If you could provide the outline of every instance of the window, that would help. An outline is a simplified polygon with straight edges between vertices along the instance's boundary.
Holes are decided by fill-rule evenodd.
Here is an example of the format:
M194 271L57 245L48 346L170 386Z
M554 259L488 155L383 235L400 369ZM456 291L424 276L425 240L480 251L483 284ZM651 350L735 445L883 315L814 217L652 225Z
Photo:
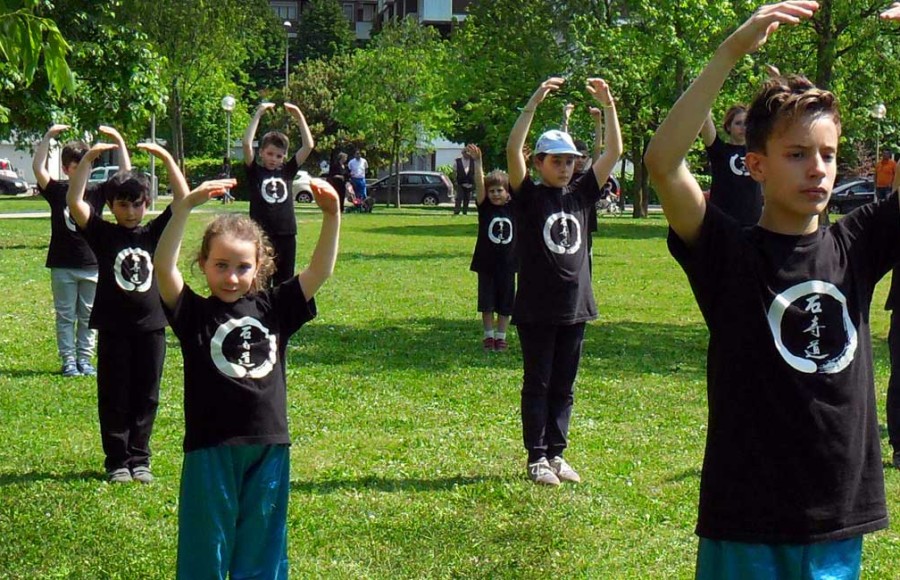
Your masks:
M343 12L345 17L349 22L353 22L353 17L354 5L351 3L343 3L342 6Z
M361 15L360 21L365 22L370 22L374 21L375 11L375 5L371 4L363 4L360 11Z
M96 169L92 171L90 175L89 180L97 180L102 181L106 179L106 168L99 168L101 169Z
M423 176L418 174L412 174L405 177L410 185L419 185L423 184Z
M292 3L271 4L272 9L273 9L280 20L297 20L297 8L295 3L291 2Z

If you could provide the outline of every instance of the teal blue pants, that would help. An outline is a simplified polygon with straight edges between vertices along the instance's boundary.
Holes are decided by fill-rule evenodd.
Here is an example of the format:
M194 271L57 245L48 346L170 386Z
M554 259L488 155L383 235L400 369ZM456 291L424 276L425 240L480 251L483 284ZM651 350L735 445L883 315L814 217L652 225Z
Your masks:
M712 540L700 537L696 574L697 580L859 580L861 571L862 535L848 539L810 544L755 544Z
M234 580L249 578L258 579L284 579L288 577L286 520L289 489L289 447L285 445L250 445L246 446L220 446L188 452L184 458L180 488L177 578L187 580L224 579L229 575Z

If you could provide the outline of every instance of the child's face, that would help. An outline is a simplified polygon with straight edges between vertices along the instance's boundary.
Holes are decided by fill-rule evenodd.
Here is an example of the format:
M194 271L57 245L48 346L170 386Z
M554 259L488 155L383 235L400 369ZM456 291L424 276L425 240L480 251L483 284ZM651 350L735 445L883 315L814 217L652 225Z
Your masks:
M535 166L541 176L543 183L551 187L561 188L568 185L574 172L576 161L579 157L569 154L548 154L542 158L535 157Z
M778 124L766 143L766 153L748 152L746 162L753 178L761 183L765 199L764 218L771 219L770 224L781 230L790 231L793 225L801 224L826 209L836 175L839 129L831 116L806 116L785 126Z
M63 173L67 176L73 175L76 170L78 166L78 162L70 162L69 164L62 167Z
M257 247L254 242L235 238L229 235L220 235L210 240L209 254L205 261L201 261L200 265L206 277L211 293L220 300L227 303L233 303L248 293L254 285L258 267L257 258Z
M274 145L268 145L260 151L260 156L262 164L266 169L271 170L277 169L283 165L286 153L284 150Z
M728 132L732 142L739 145L746 143L746 113L737 113L733 118Z
M131 201L123 199L115 199L112 203L108 204L112 213L116 219L117 224L128 229L134 229L140 225L147 211L147 205L145 201Z
M493 185L488 188L487 193L490 202L495 205L505 205L509 200L509 195L505 187L501 185Z

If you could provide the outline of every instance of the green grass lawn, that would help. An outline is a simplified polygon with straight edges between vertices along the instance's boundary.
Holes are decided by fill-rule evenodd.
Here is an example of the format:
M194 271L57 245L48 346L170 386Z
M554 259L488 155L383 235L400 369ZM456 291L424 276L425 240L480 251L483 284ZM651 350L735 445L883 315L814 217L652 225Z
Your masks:
M705 434L705 329L682 272L666 252L664 219L603 218L595 245L594 287L602 317L587 327L568 456L586 483L554 489L536 487L526 480L519 417L521 359L514 331L507 354L483 354L479 318L475 310L476 278L468 269L476 231L476 216L451 217L448 209L385 209L379 205L374 214L345 216L336 273L317 296L320 316L294 336L289 349L289 413L293 441L289 531L290 570L295 578L692 578L696 544L693 531ZM177 536L177 501L183 432L180 349L171 334L153 443L154 485L107 485L103 478L94 382L91 378L63 379L58 375L48 271L43 268L50 225L45 219L0 219L0 287L4 288L0 363L0 578L172 578ZM864 548L864 577L897 577L900 535L892 530L868 536ZM881 282L872 314L879 402L882 417L887 374L887 316L881 309L888 284ZM308 205L300 209L299 260L304 264L318 231L319 213ZM189 284L202 289L198 276L186 268L206 218L193 217L183 255ZM885 473L891 513L900 507L900 472ZM40 209L40 200L1 200L0 212ZM228 210L247 210L239 202Z

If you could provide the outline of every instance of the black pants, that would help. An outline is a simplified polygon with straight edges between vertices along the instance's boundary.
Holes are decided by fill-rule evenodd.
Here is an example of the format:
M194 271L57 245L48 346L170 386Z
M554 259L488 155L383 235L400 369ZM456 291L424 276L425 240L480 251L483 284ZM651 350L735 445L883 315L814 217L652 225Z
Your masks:
M149 442L159 402L159 389L166 349L165 330L161 330L129 334L100 330L98 340L98 407L102 446L106 457L105 466L107 471L124 467L147 466L151 460Z
M574 385L581 354L585 323L561 326L549 325L517 324L518 337L522 350L524 369L523 387L521 393L521 409L524 444L530 463L545 457L561 456L567 445L567 438L574 397Z
M459 214L461 209L464 215L467 215L472 189L460 186L457 191L455 199L455 205L454 214Z
M271 282L273 286L288 280L293 277L295 272L296 250L296 235L271 235L270 239L275 252L275 270Z
M900 451L900 310L894 308L891 312L888 340L891 366L891 370L888 387L886 405L886 410L889 441L894 451Z

